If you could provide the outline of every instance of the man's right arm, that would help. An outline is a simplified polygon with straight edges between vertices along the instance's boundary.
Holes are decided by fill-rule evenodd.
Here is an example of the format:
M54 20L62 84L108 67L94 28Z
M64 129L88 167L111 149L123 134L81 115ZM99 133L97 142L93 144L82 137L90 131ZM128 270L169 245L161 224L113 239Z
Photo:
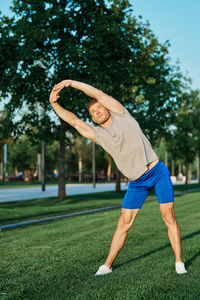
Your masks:
M88 139L93 140L91 141L96 141L95 136L95 134L93 128L85 122L79 119L76 115L69 111L65 109L57 103L57 99L59 98L59 93L55 92L54 89L53 89L50 95L50 102L53 108L59 117L76 129L81 135Z

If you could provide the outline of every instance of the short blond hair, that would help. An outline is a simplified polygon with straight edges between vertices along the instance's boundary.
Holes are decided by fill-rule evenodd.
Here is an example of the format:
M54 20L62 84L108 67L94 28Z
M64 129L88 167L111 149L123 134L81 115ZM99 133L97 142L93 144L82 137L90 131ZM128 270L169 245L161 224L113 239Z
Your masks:
M98 102L96 99L92 99L87 105L88 111L90 107L94 104Z

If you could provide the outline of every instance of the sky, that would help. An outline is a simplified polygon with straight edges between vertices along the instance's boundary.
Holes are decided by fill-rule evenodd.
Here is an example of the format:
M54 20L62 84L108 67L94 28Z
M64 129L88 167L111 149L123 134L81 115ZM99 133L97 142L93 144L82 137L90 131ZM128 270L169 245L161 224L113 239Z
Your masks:
M161 43L163 43L167 40L169 40L171 45L169 49L169 54L174 64L179 59L181 70L184 75L188 72L188 75L193 79L192 88L196 89L200 89L200 40L199 36L200 26L200 0L131 0L130 2L133 6L133 14L137 16L141 15L144 21L148 20L150 24L150 27Z
M168 39L170 43L169 54L171 58L171 63L174 64L178 59L180 62L180 66L181 70L184 75L187 73L193 79L192 88L196 89L200 89L200 60L199 56L200 50L200 40L199 36L200 26L200 0L129 0L133 7L133 14L137 16L141 15L144 21L148 20L150 24L150 27L160 42L163 43ZM12 2L11 0L0 0L0 10L3 15L11 16L9 8Z

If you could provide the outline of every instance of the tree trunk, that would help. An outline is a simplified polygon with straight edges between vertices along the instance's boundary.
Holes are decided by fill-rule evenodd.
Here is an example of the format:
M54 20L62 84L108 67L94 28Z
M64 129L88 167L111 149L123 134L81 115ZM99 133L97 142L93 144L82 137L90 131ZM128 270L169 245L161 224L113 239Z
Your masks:
M165 151L165 164L168 168L168 153L169 152Z
M78 167L79 180L79 184L82 180L82 158L79 154Z
M41 149L41 175L42 191L45 191L46 187L46 167L45 163L46 149L46 145L45 140L42 140Z
M110 160L108 161L107 172L107 180L110 181L111 179L111 170L112 160Z
M191 164L188 162L186 162L186 179L185 184L186 184L190 183L191 177Z
M174 176L174 160L172 160L172 169L171 173L173 173L170 175Z
M121 191L120 176L121 174L118 168L116 166L116 183L115 190L116 192L120 192Z
M3 180L3 162L0 162L0 180Z
M7 144L4 144L4 157L3 172L3 181L6 181L7 173Z
M200 183L200 151L198 154L197 165L198 163L197 168L197 175L198 183Z
M41 153L38 153L37 157L38 161L38 181L42 182L40 181L42 181L41 168Z
M92 166L93 182L93 188L97 187L96 186L96 143L94 142L92 142Z
M15 176L18 176L19 174L18 167L15 167Z
M58 184L58 198L64 198L66 197L65 184L65 138L66 124L62 119L61 122L59 133L59 165L58 169L59 173Z

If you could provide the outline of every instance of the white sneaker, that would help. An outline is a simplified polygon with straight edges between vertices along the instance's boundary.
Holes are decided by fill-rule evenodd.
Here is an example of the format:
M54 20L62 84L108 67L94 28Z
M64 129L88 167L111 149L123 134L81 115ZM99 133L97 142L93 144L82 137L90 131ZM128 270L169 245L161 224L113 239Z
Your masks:
M182 274L187 273L187 269L186 271L185 266L183 262L177 262L175 265L176 272L179 274Z
M95 275L104 275L112 272L112 268L108 268L106 265L102 265L102 267L101 265Z

